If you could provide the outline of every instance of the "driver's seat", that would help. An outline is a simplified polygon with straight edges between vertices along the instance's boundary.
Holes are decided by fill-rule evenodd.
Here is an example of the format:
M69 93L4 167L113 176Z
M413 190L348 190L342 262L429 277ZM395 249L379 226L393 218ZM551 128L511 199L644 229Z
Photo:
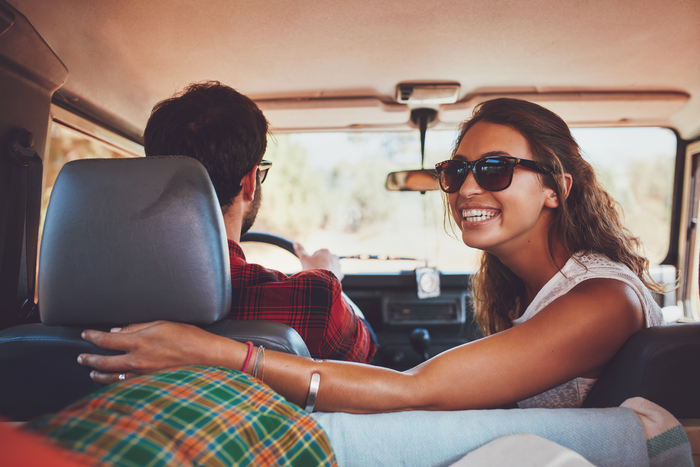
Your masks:
M16 420L26 420L41 414L55 411L101 387L89 378L90 369L77 364L76 358L81 353L116 354L98 348L81 339L80 334L86 327L107 330L111 327L162 319L199 325L212 332L241 341L249 340L268 349L309 356L308 350L298 333L284 324L266 321L240 321L222 320L230 310L231 290L228 250L222 215L212 184L204 167L193 158L173 156L130 159L100 159L73 161L64 166L54 185L44 227L38 279L39 303L42 324L20 325L0 331L0 415Z

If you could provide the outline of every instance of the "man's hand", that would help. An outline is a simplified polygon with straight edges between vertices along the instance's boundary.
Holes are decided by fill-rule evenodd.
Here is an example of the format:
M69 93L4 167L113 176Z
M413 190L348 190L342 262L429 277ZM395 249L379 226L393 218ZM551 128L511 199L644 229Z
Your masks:
M304 247L297 243L294 243L294 249L301 263L304 270L311 269L321 269L328 270L334 274L341 282L344 276L341 270L338 256L334 255L328 249L323 249L316 251L313 255L309 255L304 248Z
M109 384L119 381L119 375L124 374L128 378L168 368L191 365L217 365L220 338L201 329L190 325L160 321L130 325L123 328L115 328L108 333L88 329L81 334L84 339L102 348L114 350L125 351L125 355L107 356L88 354L81 354L78 358L78 363L95 369L90 375L92 379L101 384Z

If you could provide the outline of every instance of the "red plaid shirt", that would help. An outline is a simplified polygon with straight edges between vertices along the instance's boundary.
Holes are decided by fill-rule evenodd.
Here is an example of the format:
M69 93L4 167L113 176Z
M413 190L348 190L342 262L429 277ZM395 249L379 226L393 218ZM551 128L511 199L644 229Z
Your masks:
M334 274L329 271L317 269L308 270L289 276L256 264L247 263L243 251L237 243L228 240L229 248L232 291L232 307L226 319L239 320L269 320L284 323L297 331L305 342L312 357L369 363L377 350L367 328L341 296L341 286Z

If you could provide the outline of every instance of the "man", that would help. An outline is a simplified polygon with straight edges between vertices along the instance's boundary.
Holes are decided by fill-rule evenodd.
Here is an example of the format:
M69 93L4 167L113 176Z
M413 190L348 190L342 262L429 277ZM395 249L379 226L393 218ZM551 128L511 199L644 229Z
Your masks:
M268 123L257 105L247 97L218 82L210 81L190 85L182 92L155 105L146 127L144 137L146 155L185 155L199 160L209 173L222 210L229 246L232 289L232 306L227 318L236 320L259 319L276 321L289 325L301 335L313 357L369 363L377 350L368 329L341 295L341 273L338 258L327 250L321 250L309 256L299 244L294 248L305 270L289 277L282 273L246 262L244 254L239 245L241 235L248 231L253 224L261 202L261 184L271 166L262 162L267 145Z

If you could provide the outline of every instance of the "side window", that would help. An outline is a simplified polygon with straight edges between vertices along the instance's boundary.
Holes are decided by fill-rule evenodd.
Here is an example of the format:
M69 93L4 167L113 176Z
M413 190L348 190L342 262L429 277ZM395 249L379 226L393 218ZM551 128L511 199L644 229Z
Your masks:
M584 156L594 167L602 183L622 208L625 223L632 233L641 239L645 256L650 260L650 274L658 283L675 284L677 273L675 265L661 264L668 254L670 244L673 182L678 140L676 134L668 128L648 127L644 128L594 128L573 129L572 133L581 146ZM672 286L665 295L653 294L659 305L664 307L677 305L677 292ZM679 319L681 312L668 310L669 315L664 317L669 323Z
M585 158L593 165L602 183L623 209L625 223L632 232L642 240L645 254L653 265L659 265L668 255L671 227L673 180L678 138L672 130L658 127L646 128L583 128L573 129L572 133L581 147Z
M86 132L95 126L75 116L70 116L60 109L53 109L60 112L62 119L52 121L48 149L44 159L44 190L42 200L40 235L43 230L43 226L53 187L63 165L70 161L81 159L137 157L144 155L141 147L117 135L112 134L101 128L97 135ZM80 130L80 126L89 128L85 131ZM68 119L75 120L70 123L64 121Z
M686 231L685 247L681 247L681 252L684 256L680 263L685 272L681 277L679 291L680 299L684 305L685 315L696 321L700 321L700 304L698 300L700 295L700 235L698 235L698 220L700 216L700 140L688 145L686 155L686 167L689 172L688 176L689 188L687 192L687 212L681 224L681 229Z

